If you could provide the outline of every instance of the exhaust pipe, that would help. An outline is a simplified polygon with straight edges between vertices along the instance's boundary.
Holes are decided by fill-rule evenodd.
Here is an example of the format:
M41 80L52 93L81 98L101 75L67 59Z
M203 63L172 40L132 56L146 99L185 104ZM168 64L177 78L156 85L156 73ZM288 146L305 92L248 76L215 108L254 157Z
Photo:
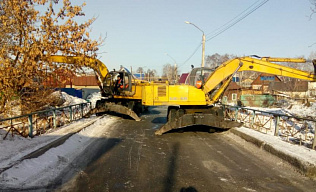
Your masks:
M314 73L316 76L316 59L312 60L312 61L314 68Z

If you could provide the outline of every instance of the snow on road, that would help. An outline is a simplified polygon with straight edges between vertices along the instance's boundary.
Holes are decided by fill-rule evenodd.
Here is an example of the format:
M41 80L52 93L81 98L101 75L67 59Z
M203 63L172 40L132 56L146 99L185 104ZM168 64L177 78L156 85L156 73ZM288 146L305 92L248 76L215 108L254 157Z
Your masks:
M105 138L109 137L113 123L117 121L118 117L105 116L76 134L72 136L64 143L56 148L52 148L42 155L37 158L27 159L0 174L0 188L28 188L34 186L45 186L51 183L65 168L69 166L74 159L82 153L86 147L98 138ZM36 145L48 142L54 137L58 137L57 133L51 133L46 136L38 137L38 139L26 139L16 138L12 144L17 145L13 147L8 146L9 149L15 148L15 152L23 154L28 152L23 146L23 145L31 147ZM2 143L0 149L0 153L5 152L10 153ZM1 166L6 165L5 161L1 160ZM12 160L9 154L5 159ZM75 126L82 122L80 121L71 126ZM62 132L59 136L63 136ZM13 150L10 155L13 155ZM20 149L22 151L16 151Z

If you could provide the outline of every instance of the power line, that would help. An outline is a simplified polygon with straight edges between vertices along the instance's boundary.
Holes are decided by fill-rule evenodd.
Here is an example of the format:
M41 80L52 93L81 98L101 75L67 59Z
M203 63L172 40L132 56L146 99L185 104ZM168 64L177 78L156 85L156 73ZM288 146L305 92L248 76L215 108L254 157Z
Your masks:
M225 23L225 24L218 28L214 30L207 34L205 35L207 36L211 34L216 32L217 31L218 31L223 28L223 27L227 25L240 16L256 4L262 0L259 0L257 1L250 6L239 14L229 21Z
M245 12L248 10L262 0L258 0L242 12L226 23L222 26L218 28L212 32L208 33L206 36L211 34L215 32L215 31L219 31L205 41L206 42L216 37L227 30L232 27L239 22L258 9L270 0L265 0L250 10L251 11ZM201 46L203 44L200 42L199 44L190 56L180 65L177 67L179 68L186 64L195 54ZM238 20L235 20L236 19ZM232 22L233 21L235 22Z
M258 2L257 0L257 2L253 4L240 14L233 19L228 22L221 27L219 29L223 27L224 27L223 29L222 29L218 32L216 33L206 40L206 42L216 37L224 32L238 23L244 19L249 15L258 9L270 0L265 0L263 1L258 5L253 8L249 11L247 12L245 11L247 10L251 7ZM232 21L237 18L239 18L232 23L229 23ZM244 15L240 15L242 14L245 13L243 12L246 12ZM227 26L225 27L224 26Z
M186 59L181 65L178 66L179 69L181 67L189 61L195 54L201 46L201 44L202 46L201 41L194 51L189 57L190 58Z

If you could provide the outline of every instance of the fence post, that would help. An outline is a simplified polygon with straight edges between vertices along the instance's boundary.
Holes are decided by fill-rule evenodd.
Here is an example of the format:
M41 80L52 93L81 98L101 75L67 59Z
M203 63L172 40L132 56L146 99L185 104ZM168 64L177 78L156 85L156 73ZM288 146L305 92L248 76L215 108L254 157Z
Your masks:
M314 129L314 138L313 142L312 149L315 149L316 143L316 122L313 124L315 124Z
M274 115L275 119L276 117L275 125L275 129L274 136L278 136L279 134L279 126L280 116L278 115Z
M73 121L73 115L72 106L68 107L70 108L70 121Z
M28 117L29 129L29 137L31 137L32 139L33 135L33 124L32 119L32 115L31 113Z
M226 119L226 112L225 105L222 105L222 109L224 114L224 119Z
M254 129L253 128L253 127L255 116L255 111L253 109L252 114L252 116L250 128Z
M56 120L56 111L54 108L53 113L53 127L56 128L57 127Z
M236 107L235 116L235 121L237 121L239 109L239 107Z
M83 118L83 103L80 104L81 110L81 118Z

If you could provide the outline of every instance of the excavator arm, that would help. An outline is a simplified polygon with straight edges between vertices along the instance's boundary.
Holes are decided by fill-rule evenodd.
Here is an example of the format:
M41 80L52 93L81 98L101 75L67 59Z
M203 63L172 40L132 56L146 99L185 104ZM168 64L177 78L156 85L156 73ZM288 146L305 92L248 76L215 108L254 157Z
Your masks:
M109 72L108 69L105 64L103 64L100 60L88 57L72 56L68 56L54 55L52 56L47 57L47 60L52 62L61 63L71 64L78 63L84 63L84 66L92 68L96 73L100 79L99 80L101 85Z
M236 58L228 61L224 63L215 70L208 78L203 86L203 90L206 95L206 99L208 104L212 104L218 101L220 96L226 89L232 78L231 78L236 72L245 71L251 71L262 72L280 76L284 76L299 79L311 81L316 81L316 77L315 72L313 73L308 72L277 64L271 62L280 62L303 63L308 62L304 59L280 58L272 58L266 57L259 59L251 57L243 57L241 58ZM215 91L216 87L221 83L224 83L216 90L217 92L210 97L210 93ZM315 66L315 61L313 61L313 62Z

